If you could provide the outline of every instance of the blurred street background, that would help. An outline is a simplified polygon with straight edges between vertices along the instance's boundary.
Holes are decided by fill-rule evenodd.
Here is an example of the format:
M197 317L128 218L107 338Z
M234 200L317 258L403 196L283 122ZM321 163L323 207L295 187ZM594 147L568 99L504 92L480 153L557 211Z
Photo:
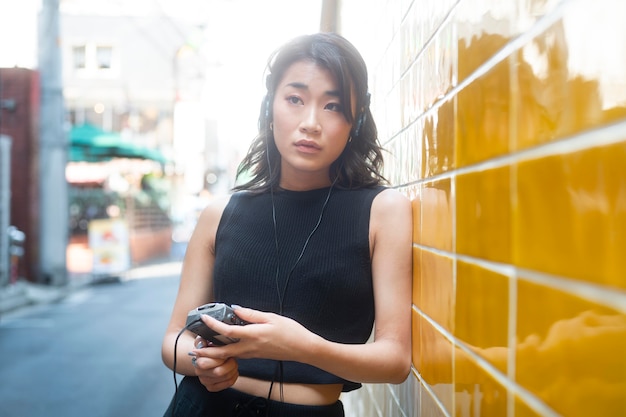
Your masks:
M0 321L0 351L2 355L0 370L0 415L20 417L51 416L77 417L82 416L125 416L148 417L162 415L174 392L174 375L161 363L160 346L178 284L179 261L138 267L128 272L126 282L103 281L96 285L81 287L57 302L40 304L6 313Z
M234 184L235 169L256 133L258 110L265 90L264 73L267 58L274 49L295 36L320 30L323 1L257 0L23 0L19 2L0 0L0 381L0 417L59 416L161 416L174 392L174 376L161 362L160 347L178 285L181 260L198 215L214 195L227 193Z
M0 261L0 313L37 301L31 294L46 289L57 292L115 277L135 267L173 256L180 260L199 213L214 195L228 193L234 184L236 168L256 133L258 110L265 90L264 71L268 57L274 49L295 36L320 30L323 1L181 0L111 0L95 2L87 0L0 0Z

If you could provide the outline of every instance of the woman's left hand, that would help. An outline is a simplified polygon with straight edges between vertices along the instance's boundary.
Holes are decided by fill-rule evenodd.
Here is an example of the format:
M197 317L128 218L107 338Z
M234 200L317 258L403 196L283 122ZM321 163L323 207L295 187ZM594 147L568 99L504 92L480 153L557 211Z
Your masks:
M218 359L212 358L205 354L210 348L210 344L199 336L195 340L194 345L196 348L190 354L193 356L192 361L196 374L201 382L208 391L215 392L228 388L234 384L239 376L238 371L238 364L234 358Z

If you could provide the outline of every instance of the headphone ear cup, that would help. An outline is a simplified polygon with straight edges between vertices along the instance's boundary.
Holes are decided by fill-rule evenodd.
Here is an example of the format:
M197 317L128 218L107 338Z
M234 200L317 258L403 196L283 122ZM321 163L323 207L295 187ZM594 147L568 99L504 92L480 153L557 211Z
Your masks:
M357 138L363 125L367 119L367 112L369 108L371 97L370 93L368 91L366 94L364 106L362 107L359 115L356 120L353 131L353 136Z
M272 103L271 97L268 93L268 95L266 95L264 102L264 111L265 117L268 123L270 122L271 105Z
M358 137L359 134L362 126L366 119L366 116L364 112L362 112L358 117L355 123L354 133L354 137Z

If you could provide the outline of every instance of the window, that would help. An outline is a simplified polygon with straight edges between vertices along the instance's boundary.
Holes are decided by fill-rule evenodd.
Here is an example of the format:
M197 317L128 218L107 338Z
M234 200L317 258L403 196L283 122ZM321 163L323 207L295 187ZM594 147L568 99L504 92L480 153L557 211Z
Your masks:
M111 69L112 59L112 47L108 46L96 46L96 61L97 69Z
M79 46L74 46L72 50L73 60L73 65L74 69L86 69L86 45L81 45Z

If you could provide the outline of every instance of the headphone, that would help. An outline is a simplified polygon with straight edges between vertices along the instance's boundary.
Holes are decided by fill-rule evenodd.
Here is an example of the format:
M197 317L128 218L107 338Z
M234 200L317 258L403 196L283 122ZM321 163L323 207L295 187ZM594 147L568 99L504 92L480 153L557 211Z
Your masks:
M367 118L364 107L357 118L353 132L353 135L350 136L358 137L361 128L367 119Z
M356 120L355 125L353 132L355 137L358 137L360 130L363 125L367 120L367 114L366 112L369 108L371 95L368 91L366 94L365 101L364 105L360 108L360 113Z
M273 93L272 95L273 90L272 83L272 74L267 74L265 81L267 92L264 99L263 104L265 118L268 124L270 122L270 115L272 103Z
M270 116L270 111L272 103L272 95L269 93L267 93L264 100L263 105L263 110L265 117L266 120L269 124Z

